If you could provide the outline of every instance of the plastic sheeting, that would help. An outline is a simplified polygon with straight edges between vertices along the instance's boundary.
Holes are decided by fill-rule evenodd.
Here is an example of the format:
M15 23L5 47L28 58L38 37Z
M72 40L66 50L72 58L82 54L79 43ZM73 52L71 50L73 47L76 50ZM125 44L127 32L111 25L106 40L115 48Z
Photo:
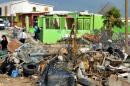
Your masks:
M65 64L63 63L59 63L51 62L46 68L40 80L39 86L75 86L75 82L74 75L72 72L68 71L64 68L65 66Z

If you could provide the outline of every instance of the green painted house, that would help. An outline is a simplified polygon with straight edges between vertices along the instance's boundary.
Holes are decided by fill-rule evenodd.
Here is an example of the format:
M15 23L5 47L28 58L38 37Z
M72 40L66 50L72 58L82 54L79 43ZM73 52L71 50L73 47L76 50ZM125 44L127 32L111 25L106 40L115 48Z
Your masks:
M41 31L39 37L40 35L40 40L44 43L48 43L48 44L52 43L56 43L59 40L66 37L69 37L70 32L73 24L76 24L77 32L77 37L79 37L86 33L91 33L93 34L95 30L101 30L101 29L103 25L103 20L102 15L98 14L96 14L85 12L76 12L60 11L54 11L52 12L51 12L39 17L37 23L38 21L38 26L41 27ZM28 16L26 16L26 27L30 29L28 29L29 32L33 32L33 26L29 26L28 21L29 23Z

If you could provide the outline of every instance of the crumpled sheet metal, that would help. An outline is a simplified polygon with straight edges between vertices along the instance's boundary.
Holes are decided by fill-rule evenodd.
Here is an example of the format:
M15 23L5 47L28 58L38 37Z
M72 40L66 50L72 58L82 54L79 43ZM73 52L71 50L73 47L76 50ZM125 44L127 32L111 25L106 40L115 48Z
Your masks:
M28 44L25 44L21 46L17 49L18 58L19 58L25 62L26 63L33 62L37 63L41 60L43 59L43 55L47 53L47 52L44 48L40 48L37 46L32 45ZM39 55L40 54L42 55ZM31 55L31 56L30 57L30 55Z

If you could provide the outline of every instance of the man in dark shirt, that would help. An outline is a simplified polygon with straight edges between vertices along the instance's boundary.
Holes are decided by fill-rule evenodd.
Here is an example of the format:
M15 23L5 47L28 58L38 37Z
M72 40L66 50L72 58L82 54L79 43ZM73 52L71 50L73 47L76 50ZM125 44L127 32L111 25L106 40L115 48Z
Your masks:
M7 50L7 47L8 43L7 39L5 35L3 35L2 38L1 44L2 50Z

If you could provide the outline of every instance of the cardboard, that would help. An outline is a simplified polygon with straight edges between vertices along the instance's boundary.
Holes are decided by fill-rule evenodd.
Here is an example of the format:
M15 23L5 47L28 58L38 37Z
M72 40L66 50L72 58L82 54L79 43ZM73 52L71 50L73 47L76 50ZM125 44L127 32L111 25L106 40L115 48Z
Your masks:
M21 43L16 39L12 40L10 43L9 41L7 48L9 49L7 50L11 52L15 52L15 50L21 46Z

